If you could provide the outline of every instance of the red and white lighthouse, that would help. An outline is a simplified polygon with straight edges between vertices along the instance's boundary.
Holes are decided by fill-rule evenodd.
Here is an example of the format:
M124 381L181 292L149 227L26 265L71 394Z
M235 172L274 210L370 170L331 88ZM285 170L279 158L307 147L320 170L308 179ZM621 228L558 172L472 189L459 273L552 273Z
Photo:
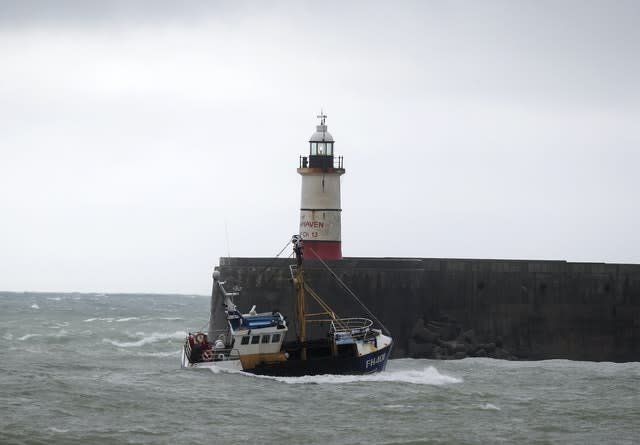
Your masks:
M325 122L327 116L322 113L318 117L321 121L309 141L310 146L309 157L301 156L298 171L302 178L301 195L300 226L300 235L305 243L306 257L311 260L319 258L324 259L342 259L341 242L341 215L340 178L345 172L343 165L343 157L334 157L334 139L328 131Z

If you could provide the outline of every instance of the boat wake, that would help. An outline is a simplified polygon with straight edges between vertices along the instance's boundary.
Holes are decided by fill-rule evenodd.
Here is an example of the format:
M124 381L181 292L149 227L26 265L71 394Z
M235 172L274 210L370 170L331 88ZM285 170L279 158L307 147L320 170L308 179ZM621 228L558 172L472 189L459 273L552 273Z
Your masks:
M462 378L446 375L439 372L435 367L431 366L425 368L421 370L409 370L387 371L379 373L364 375L324 375L293 377L277 377L257 375L236 370L228 370L214 367L209 368L214 374L225 373L229 373L240 374L256 378L273 380L279 382L287 384L342 384L378 382L399 383L404 383L418 385L427 385L438 386L461 383L464 382Z
M293 377L276 377L275 380L289 384L342 384L368 382L376 382L405 383L419 385L430 385L439 386L449 384L461 383L463 379L442 374L435 368L431 366L420 370L387 371L380 373L365 375L328 375Z

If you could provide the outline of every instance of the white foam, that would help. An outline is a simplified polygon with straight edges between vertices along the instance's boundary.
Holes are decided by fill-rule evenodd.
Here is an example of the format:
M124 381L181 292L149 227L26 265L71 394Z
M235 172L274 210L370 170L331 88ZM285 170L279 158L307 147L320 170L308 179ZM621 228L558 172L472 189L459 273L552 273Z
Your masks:
M98 321L103 321L109 323L111 323L115 321L115 318L109 318L111 317L103 318L97 318L93 317L95 318L89 318L82 321L87 322L93 322L97 320Z
M221 367L217 366L214 364L215 365L208 366L207 369L209 369L215 374L227 373L232 374L241 374L256 377L260 377L262 376L257 376L253 374L247 373L244 372L239 369L237 369L226 367Z
M497 406L490 403L485 403L481 405L480 408L484 410L491 410L502 411L500 410L502 409Z
M52 301L61 301L62 298L60 297L47 297L47 300Z
M400 404L396 405L382 405L382 408L391 409L389 410L402 409L413 409L413 406L411 405L403 405Z
M89 318L82 321L87 322L93 322L97 320L99 321L103 321L109 323L113 322L116 319L112 318L97 318L93 317L95 318Z
M69 432L69 429L64 429L53 427L49 427L49 430L56 433L65 433Z
M64 322L60 323L56 321L54 326L49 326L49 329L59 329L65 327L66 327L70 324L68 322Z
M125 317L127 318L122 318L114 320L117 322L124 322L134 320L138 320L141 318L137 317Z
M64 329L60 329L56 334L53 334L53 337L59 338L62 337L66 337L68 333L69 332Z
M3 337L3 339L7 340L11 340L13 339L13 335L10 333L6 333Z
M40 336L40 334L27 334L21 337L17 338L17 340L22 341L23 341L27 340L31 338Z
M364 375L325 375L294 377L279 377L257 376L256 377L272 379L281 382L289 384L345 384L350 383L373 382L405 383L419 385L430 385L439 386L449 384L461 383L463 379L442 374L438 370L430 366L421 370L386 371L379 373Z
M172 333L154 333L147 335L143 333L138 333L135 335L141 335L144 337L136 341L130 342L118 342L120 341L105 338L102 340L104 343L108 343L118 347L128 348L129 347L138 347L166 340L177 339L184 339L186 336L186 332L182 331L176 331Z
M35 309L39 309L41 308L37 305L39 304L35 304L35 303L31 305L31 308Z

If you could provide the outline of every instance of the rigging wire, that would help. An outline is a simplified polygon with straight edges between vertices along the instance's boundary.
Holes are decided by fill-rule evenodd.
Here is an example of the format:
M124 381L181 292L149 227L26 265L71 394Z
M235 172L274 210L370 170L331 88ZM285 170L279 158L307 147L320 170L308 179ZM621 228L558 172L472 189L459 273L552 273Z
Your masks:
M292 240L288 239L284 246L279 252L280 253L276 254L275 258L278 258L284 251L288 247Z
M276 264L276 260L279 259L280 255L286 250L290 243L290 239L288 239L284 246L273 259L273 261L263 268L258 274L258 279L260 279L266 271L272 268ZM273 279L276 275L277 271L275 271L271 274L270 278L262 285L264 286L268 285ZM292 255L291 253L289 257Z
M343 288L347 293L353 297L356 301L369 316L380 325L387 335L391 335L389 330L362 302L355 294L337 275L315 251L312 247L307 247L316 257L323 265L329 272L333 277Z

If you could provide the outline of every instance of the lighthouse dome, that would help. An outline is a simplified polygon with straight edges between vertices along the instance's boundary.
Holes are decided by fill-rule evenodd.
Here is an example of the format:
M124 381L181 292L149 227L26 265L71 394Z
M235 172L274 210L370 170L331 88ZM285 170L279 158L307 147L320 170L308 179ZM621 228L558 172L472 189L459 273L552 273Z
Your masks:
M316 125L316 131L310 138L309 142L335 142L332 136L327 130L327 125Z

